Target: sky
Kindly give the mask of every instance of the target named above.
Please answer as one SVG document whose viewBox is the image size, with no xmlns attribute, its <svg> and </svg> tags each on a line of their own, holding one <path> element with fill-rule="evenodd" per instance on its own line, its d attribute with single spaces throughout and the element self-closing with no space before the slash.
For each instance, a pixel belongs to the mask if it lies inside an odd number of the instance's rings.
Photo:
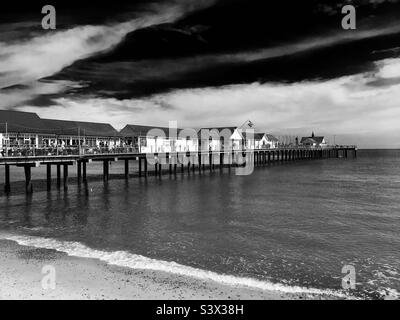
<svg viewBox="0 0 400 320">
<path fill-rule="evenodd" d="M 67 1 L 33 1 L 24 7 L 15 2 L 6 4 L 0 15 L 0 109 L 37 112 L 43 118 L 107 122 L 120 129 L 126 124 L 168 126 L 169 121 L 177 121 L 180 128 L 238 126 L 250 119 L 259 131 L 285 136 L 325 135 L 329 143 L 356 144 L 361 148 L 400 148 L 400 0 L 318 1 L 209 0 L 125 1 L 117 0 L 107 4 L 71 0 Z M 57 13 L 57 30 L 43 30 L 41 9 L 44 4 L 53 4 Z M 341 7 L 351 3 L 356 8 L 357 30 L 343 30 Z"/>
</svg>

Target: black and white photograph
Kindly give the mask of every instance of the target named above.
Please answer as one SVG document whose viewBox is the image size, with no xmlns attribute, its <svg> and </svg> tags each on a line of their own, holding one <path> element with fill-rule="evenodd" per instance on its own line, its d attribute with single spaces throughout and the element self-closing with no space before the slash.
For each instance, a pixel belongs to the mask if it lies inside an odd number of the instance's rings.
<svg viewBox="0 0 400 320">
<path fill-rule="evenodd" d="M 0 7 L 0 300 L 127 300 L 154 301 L 147 314 L 178 319 L 206 316 L 250 317 L 247 302 L 278 300 L 400 300 L 400 0 L 277 1 L 257 0 L 144 0 L 134 1 L 42 0 L 29 2 L 7 1 Z"/>
</svg>

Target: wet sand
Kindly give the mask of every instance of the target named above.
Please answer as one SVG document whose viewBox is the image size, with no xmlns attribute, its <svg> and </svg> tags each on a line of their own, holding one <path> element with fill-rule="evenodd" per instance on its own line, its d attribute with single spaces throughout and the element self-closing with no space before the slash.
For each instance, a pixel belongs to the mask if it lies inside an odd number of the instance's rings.
<svg viewBox="0 0 400 320">
<path fill-rule="evenodd" d="M 161 272 L 135 270 L 127 268 L 109 265 L 100 260 L 74 257 L 52 250 L 21 246 L 12 241 L 0 240 L 0 299 L 122 299 L 165 299 L 169 300 L 184 299 L 241 299 L 245 300 L 262 299 L 328 299 L 333 297 L 314 296 L 302 294 L 290 294 L 274 291 L 258 290 L 246 287 L 224 285 L 211 281 L 207 281 Z M 43 266 L 52 266 L 56 272 L 56 289 L 42 289 L 42 279 L 47 275 L 42 273 Z"/>
</svg>

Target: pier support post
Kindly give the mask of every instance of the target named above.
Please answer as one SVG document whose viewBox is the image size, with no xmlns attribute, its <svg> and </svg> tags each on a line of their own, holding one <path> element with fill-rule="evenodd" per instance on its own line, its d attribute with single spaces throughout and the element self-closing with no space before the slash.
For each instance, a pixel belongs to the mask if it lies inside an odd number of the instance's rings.
<svg viewBox="0 0 400 320">
<path fill-rule="evenodd" d="M 31 178 L 31 165 L 26 165 L 25 164 L 24 169 L 26 184 L 26 193 L 30 194 L 31 193 L 33 192 L 33 188 Z"/>
<path fill-rule="evenodd" d="M 139 157 L 138 158 L 139 164 L 138 162 L 139 168 L 139 177 L 143 176 L 142 175 L 142 159 L 143 158 Z"/>
<path fill-rule="evenodd" d="M 81 161 L 77 161 L 76 163 L 77 167 L 77 179 L 78 183 L 80 183 L 82 179 L 82 163 Z"/>
<path fill-rule="evenodd" d="M 87 163 L 88 162 L 84 161 L 82 163 L 83 171 L 82 169 L 83 173 L 83 182 L 86 183 L 87 181 Z"/>
<path fill-rule="evenodd" d="M 5 167 L 5 185 L 4 189 L 5 193 L 9 193 L 11 189 L 10 184 L 10 165 L 6 164 Z"/>
<path fill-rule="evenodd" d="M 124 162 L 125 160 L 124 167 L 124 173 L 125 179 L 128 179 L 129 177 L 129 159 L 125 159 Z"/>
<path fill-rule="evenodd" d="M 57 164 L 57 188 L 59 189 L 61 186 L 61 165 L 59 164 Z"/>
<path fill-rule="evenodd" d="M 68 188 L 68 164 L 64 164 L 63 169 L 63 174 L 64 176 L 63 175 L 64 190 L 67 190 Z"/>
<path fill-rule="evenodd" d="M 198 153 L 198 166 L 199 172 L 201 175 L 202 162 L 202 158 L 201 153 Z"/>
<path fill-rule="evenodd" d="M 51 189 L 51 164 L 47 164 L 47 171 L 46 169 L 47 177 L 47 191 L 50 191 Z"/>
<path fill-rule="evenodd" d="M 108 181 L 109 177 L 109 160 L 103 160 L 103 179 L 104 181 Z"/>
<path fill-rule="evenodd" d="M 146 178 L 148 175 L 148 165 L 147 158 L 145 157 L 143 158 L 144 162 L 144 174 Z"/>
</svg>

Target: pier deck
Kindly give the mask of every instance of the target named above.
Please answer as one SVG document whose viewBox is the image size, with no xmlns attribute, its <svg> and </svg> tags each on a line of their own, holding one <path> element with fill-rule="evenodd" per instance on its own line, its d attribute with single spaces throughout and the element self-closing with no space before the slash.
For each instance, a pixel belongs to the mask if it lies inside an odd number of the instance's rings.
<svg viewBox="0 0 400 320">
<path fill-rule="evenodd" d="M 25 175 L 26 193 L 33 192 L 31 177 L 32 168 L 46 166 L 47 189 L 51 191 L 52 167 L 56 166 L 57 188 L 61 188 L 61 170 L 63 174 L 63 187 L 68 188 L 68 167 L 76 165 L 78 183 L 87 182 L 87 165 L 93 162 L 103 162 L 103 180 L 109 180 L 109 165 L 111 161 L 124 161 L 124 176 L 129 179 L 129 167 L 130 161 L 138 161 L 139 177 L 147 177 L 150 171 L 153 175 L 170 174 L 177 174 L 178 170 L 182 173 L 208 170 L 212 171 L 218 169 L 237 167 L 248 165 L 261 166 L 268 164 L 310 159 L 347 158 L 350 154 L 357 158 L 357 146 L 330 146 L 322 148 L 288 147 L 273 149 L 238 150 L 200 152 L 181 152 L 144 154 L 130 151 L 130 149 L 93 154 L 85 154 L 84 150 L 79 150 L 81 154 L 59 155 L 21 156 L 0 157 L 0 162 L 5 168 L 4 193 L 11 192 L 10 167 L 23 167 Z"/>
</svg>

